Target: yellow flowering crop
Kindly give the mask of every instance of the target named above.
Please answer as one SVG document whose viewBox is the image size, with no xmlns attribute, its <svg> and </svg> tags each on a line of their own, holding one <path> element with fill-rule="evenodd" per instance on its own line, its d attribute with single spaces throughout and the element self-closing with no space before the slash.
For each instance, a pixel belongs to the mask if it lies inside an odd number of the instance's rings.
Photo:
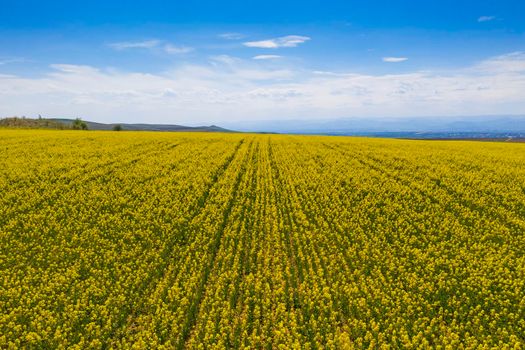
<svg viewBox="0 0 525 350">
<path fill-rule="evenodd" d="M 0 348 L 12 349 L 363 349 L 429 348 L 448 349 L 522 349 L 525 345 L 525 144 L 466 142 L 411 141 L 336 137 L 235 134 L 0 130 Z"/>
</svg>

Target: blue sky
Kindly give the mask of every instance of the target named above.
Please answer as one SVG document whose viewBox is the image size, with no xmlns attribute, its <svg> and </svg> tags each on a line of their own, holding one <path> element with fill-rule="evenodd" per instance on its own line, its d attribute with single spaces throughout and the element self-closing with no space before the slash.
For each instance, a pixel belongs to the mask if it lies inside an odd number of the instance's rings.
<svg viewBox="0 0 525 350">
<path fill-rule="evenodd" d="M 204 123 L 228 123 L 247 120 L 322 119 L 362 117 L 445 116 L 472 115 L 525 114 L 525 2 L 521 1 L 156 1 L 92 1 L 79 4 L 69 1 L 0 1 L 0 117 L 16 115 L 60 117 L 68 116 L 106 122 L 130 121 L 195 124 Z"/>
</svg>

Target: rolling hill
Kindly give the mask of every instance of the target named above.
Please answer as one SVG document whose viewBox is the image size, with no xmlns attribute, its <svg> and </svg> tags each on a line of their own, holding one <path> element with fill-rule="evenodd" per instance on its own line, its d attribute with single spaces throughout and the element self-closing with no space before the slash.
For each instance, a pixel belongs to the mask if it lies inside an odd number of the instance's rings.
<svg viewBox="0 0 525 350">
<path fill-rule="evenodd" d="M 112 123 L 108 124 L 89 121 L 86 121 L 89 130 L 111 130 L 118 125 L 122 126 L 122 130 L 129 131 L 169 131 L 200 132 L 235 132 L 215 125 L 207 126 L 200 126 L 194 127 L 172 124 L 157 124 L 135 123 Z M 66 119 L 52 118 L 52 120 L 69 125 L 73 123 L 74 119 Z"/>
<path fill-rule="evenodd" d="M 207 126 L 198 126 L 194 127 L 170 124 L 153 124 L 139 123 L 135 124 L 129 123 L 114 123 L 108 124 L 89 121 L 83 121 L 89 130 L 114 130 L 115 127 L 120 126 L 121 130 L 128 131 L 160 131 L 183 132 L 236 132 L 215 125 Z M 38 129 L 72 129 L 75 119 L 55 118 L 40 118 L 36 119 L 30 118 L 9 117 L 0 119 L 0 127 L 9 128 Z"/>
</svg>

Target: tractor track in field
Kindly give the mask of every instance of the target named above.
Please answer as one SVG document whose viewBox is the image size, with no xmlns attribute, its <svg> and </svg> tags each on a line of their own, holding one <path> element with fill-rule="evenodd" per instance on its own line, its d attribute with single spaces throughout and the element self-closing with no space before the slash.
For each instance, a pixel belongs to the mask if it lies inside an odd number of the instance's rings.
<svg viewBox="0 0 525 350">
<path fill-rule="evenodd" d="M 212 180 L 207 186 L 201 194 L 190 207 L 189 211 L 191 215 L 185 218 L 184 222 L 175 229 L 179 234 L 173 235 L 172 239 L 166 244 L 160 255 L 163 262 L 158 270 L 154 273 L 150 274 L 147 280 L 143 282 L 143 290 L 148 290 L 151 292 L 142 293 L 141 304 L 136 308 L 127 310 L 123 312 L 117 324 L 114 328 L 110 337 L 112 344 L 126 335 L 122 332 L 118 337 L 114 337 L 119 331 L 125 329 L 127 323 L 133 323 L 130 320 L 136 319 L 145 312 L 144 304 L 147 299 L 146 295 L 153 293 L 161 282 L 166 279 L 169 268 L 174 262 L 170 255 L 175 245 L 184 242 L 188 239 L 187 234 L 189 225 L 193 219 L 199 215 L 200 211 L 204 208 L 213 187 L 217 185 L 218 180 L 227 170 L 237 155 L 238 151 L 244 143 L 244 138 L 235 146 L 233 151 L 217 169 L 212 176 Z"/>
<path fill-rule="evenodd" d="M 211 249 L 211 255 L 204 269 L 203 274 L 197 287 L 195 298 L 191 302 L 186 321 L 183 326 L 176 348 L 179 349 L 184 349 L 187 342 L 196 324 L 200 305 L 205 294 L 205 288 L 207 284 L 210 272 L 215 264 L 216 257 L 221 245 L 222 238 L 230 216 L 233 207 L 238 196 L 239 196 L 238 189 L 245 173 L 246 173 L 247 163 L 250 155 L 253 151 L 253 140 L 249 146 L 250 148 L 245 158 L 237 175 L 231 194 L 231 196 L 223 213 L 220 226 L 214 237 Z"/>
</svg>

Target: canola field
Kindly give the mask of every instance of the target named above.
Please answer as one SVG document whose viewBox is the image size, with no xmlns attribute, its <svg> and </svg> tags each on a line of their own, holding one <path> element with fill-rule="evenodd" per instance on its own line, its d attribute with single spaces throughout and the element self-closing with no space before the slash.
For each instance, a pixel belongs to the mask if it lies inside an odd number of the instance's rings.
<svg viewBox="0 0 525 350">
<path fill-rule="evenodd" d="M 523 349 L 525 345 L 525 144 L 478 142 L 392 140 L 338 137 L 237 134 L 0 130 L 0 349 L 350 349 L 427 348 L 450 349 Z"/>
</svg>

